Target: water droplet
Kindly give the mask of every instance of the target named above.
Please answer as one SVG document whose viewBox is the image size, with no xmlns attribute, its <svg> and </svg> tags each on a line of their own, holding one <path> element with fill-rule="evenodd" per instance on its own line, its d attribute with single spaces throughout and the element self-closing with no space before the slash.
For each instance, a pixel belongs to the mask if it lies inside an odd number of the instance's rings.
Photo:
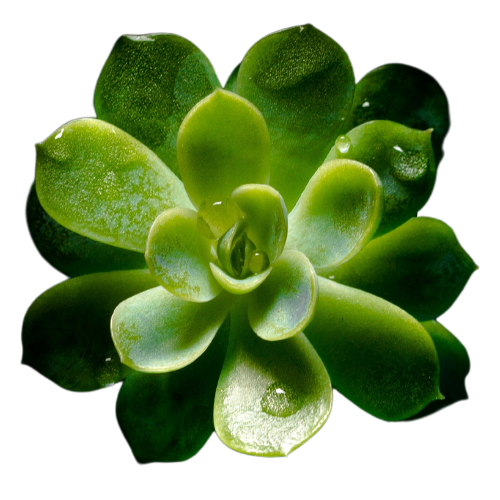
<svg viewBox="0 0 500 500">
<path fill-rule="evenodd" d="M 243 215 L 237 204 L 230 198 L 229 199 L 213 201 L 209 200 L 204 200 L 200 206 L 198 211 L 197 228 L 201 235 L 208 239 L 218 239 L 232 227 L 239 218 Z"/>
<path fill-rule="evenodd" d="M 365 108 L 370 106 L 370 103 L 367 101 L 366 101 L 362 104 L 363 105 L 361 106 Z"/>
<path fill-rule="evenodd" d="M 117 381 L 121 379 L 121 364 L 118 355 L 115 351 L 109 351 L 104 359 L 104 363 L 96 365 L 94 371 L 94 375 L 97 383 L 102 387 L 108 387 L 114 385 Z"/>
<path fill-rule="evenodd" d="M 248 267 L 251 273 L 256 274 L 266 270 L 269 266 L 269 258 L 266 252 L 262 250 L 255 250 L 250 253 L 248 263 Z"/>
<path fill-rule="evenodd" d="M 55 136 L 55 139 L 60 139 L 62 137 L 64 130 L 64 128 L 62 128 L 59 133 Z"/>
<path fill-rule="evenodd" d="M 425 176 L 429 168 L 430 160 L 426 152 L 420 148 L 407 149 L 403 150 L 400 146 L 396 145 L 393 148 L 391 159 L 391 170 L 394 177 L 403 182 L 410 181 L 417 181 Z"/>
<path fill-rule="evenodd" d="M 349 137 L 345 136 L 342 135 L 337 138 L 335 142 L 335 146 L 341 154 L 345 154 L 349 151 L 351 144 Z"/>
<path fill-rule="evenodd" d="M 263 411 L 270 415 L 278 417 L 287 417 L 292 415 L 301 409 L 302 405 L 296 392 L 288 384 L 280 382 L 274 382 L 268 386 L 264 395 L 261 400 L 261 407 Z"/>
</svg>

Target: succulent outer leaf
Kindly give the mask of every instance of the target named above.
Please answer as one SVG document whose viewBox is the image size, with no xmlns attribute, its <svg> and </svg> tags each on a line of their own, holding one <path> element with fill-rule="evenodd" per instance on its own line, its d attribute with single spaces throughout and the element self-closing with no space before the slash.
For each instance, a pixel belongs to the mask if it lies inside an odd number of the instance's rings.
<svg viewBox="0 0 500 500">
<path fill-rule="evenodd" d="M 377 237 L 394 229 L 416 215 L 429 199 L 435 183 L 436 171 L 431 141 L 431 130 L 418 131 L 390 121 L 380 120 L 362 124 L 346 134 L 347 144 L 342 140 L 339 150 L 338 141 L 327 156 L 326 161 L 340 158 L 356 160 L 367 165 L 378 173 L 384 189 L 384 213 L 376 234 Z"/>
<path fill-rule="evenodd" d="M 467 392 L 465 386 L 465 379 L 470 369 L 470 360 L 466 349 L 458 339 L 442 325 L 435 320 L 423 322 L 422 324 L 432 338 L 438 354 L 440 366 L 440 374 L 439 385 L 440 391 L 446 399 L 433 401 L 418 413 L 409 419 L 421 418 L 440 410 L 458 401 L 468 399 Z"/>
<path fill-rule="evenodd" d="M 180 370 L 158 374 L 152 374 L 135 371 L 126 378 L 119 392 L 116 409 L 117 419 L 137 461 L 141 463 L 160 462 L 174 462 L 186 460 L 195 455 L 204 445 L 214 430 L 213 419 L 213 405 L 215 392 L 227 347 L 230 321 L 226 320 L 205 352 L 191 364 Z"/>
<path fill-rule="evenodd" d="M 244 57 L 238 73 L 236 89 L 237 93 L 253 102 L 262 113 L 268 126 L 271 139 L 271 171 L 270 184 L 281 193 L 289 211 L 293 208 L 308 181 L 324 160 L 333 144 L 344 119 L 349 113 L 354 93 L 354 76 L 348 56 L 338 44 L 325 34 L 310 25 L 305 25 L 291 28 L 268 35 L 255 44 Z"/>
<path fill-rule="evenodd" d="M 231 328 L 229 345 L 216 393 L 214 408 L 214 422 L 216 431 L 222 442 L 234 450 L 244 453 L 263 456 L 285 456 L 305 442 L 321 428 L 330 414 L 332 403 L 332 391 L 327 372 L 320 358 L 302 333 L 280 342 L 268 342 L 256 336 L 249 325 L 245 301 L 241 300 L 231 312 Z"/>
<path fill-rule="evenodd" d="M 176 146 L 177 134 L 181 123 L 187 113 L 194 105 L 213 91 L 220 83 L 209 60 L 195 45 L 180 36 L 169 34 L 149 34 L 147 35 L 124 35 L 118 39 L 101 72 L 95 89 L 94 104 L 98 118 L 113 124 L 132 135 L 157 154 L 162 161 L 179 177 L 179 171 L 177 163 Z"/>
<path fill-rule="evenodd" d="M 192 207 L 181 182 L 154 153 L 127 133 L 101 120 L 87 118 L 68 122 L 37 146 L 36 189 L 41 204 L 48 214 L 63 226 L 84 236 L 115 246 L 144 253 L 148 231 L 156 216 L 167 209 L 178 206 Z"/>
<path fill-rule="evenodd" d="M 376 231 L 383 213 L 383 190 L 377 174 L 367 166 L 352 160 L 335 160 L 323 164 L 312 177 L 294 209 L 289 216 L 289 230 L 285 250 L 298 250 L 307 256 L 319 274 L 328 274 L 336 267 L 353 256 L 369 241 Z"/>
<path fill-rule="evenodd" d="M 210 302 L 199 303 L 186 301 L 177 297 L 161 287 L 157 287 L 127 299 L 117 306 L 111 319 L 111 334 L 122 363 L 136 370 L 151 373 L 161 373 L 177 370 L 190 364 L 206 350 L 229 312 L 233 299 L 229 294 L 221 294 Z"/>
<path fill-rule="evenodd" d="M 450 126 L 448 103 L 445 93 L 437 81 L 430 75 L 419 69 L 403 64 L 387 64 L 374 69 L 367 74 L 357 83 L 350 113 L 341 129 L 343 134 L 364 123 L 375 120 L 388 120 L 400 123 L 410 128 L 422 130 L 434 129 L 431 138 L 437 167 L 443 156 L 442 144 Z"/>
<path fill-rule="evenodd" d="M 29 231 L 36 247 L 42 256 L 55 268 L 67 276 L 72 277 L 100 272 L 148 268 L 143 253 L 135 252 L 105 244 L 80 235 L 64 227 L 57 222 L 44 210 L 39 201 L 36 193 L 35 184 L 33 184 L 28 197 L 26 213 Z"/>
<path fill-rule="evenodd" d="M 275 341 L 291 337 L 302 331 L 312 320 L 314 314 L 318 293 L 318 281 L 314 268 L 305 255 L 296 251 L 285 251 L 274 264 L 271 274 L 259 288 L 249 296 L 249 305 L 248 312 L 250 325 L 255 333 L 265 340 Z"/>
<path fill-rule="evenodd" d="M 210 263 L 210 268 L 215 279 L 222 288 L 230 293 L 237 295 L 241 295 L 249 293 L 259 287 L 269 275 L 272 271 L 272 267 L 267 268 L 265 271 L 248 277 L 243 279 L 239 279 L 231 277 L 223 270 L 215 264 Z"/>
<path fill-rule="evenodd" d="M 402 310 L 390 303 L 373 295 L 319 277 L 319 297 L 314 318 L 304 332 L 320 356 L 329 373 L 333 387 L 354 403 L 372 415 L 388 421 L 405 419 L 419 411 L 432 401 L 443 398 L 438 389 L 439 377 L 439 360 L 433 341 L 425 329 L 419 322 Z"/>
<path fill-rule="evenodd" d="M 272 186 L 250 184 L 241 186 L 234 190 L 231 196 L 245 214 L 245 221 L 247 225 L 247 235 L 254 243 L 259 250 L 263 250 L 267 253 L 271 265 L 280 256 L 285 246 L 288 230 L 288 213 L 282 197 Z"/>
<path fill-rule="evenodd" d="M 174 208 L 159 215 L 152 226 L 148 237 L 145 257 L 151 272 L 162 286 L 175 295 L 185 300 L 197 302 L 204 302 L 209 301 L 219 294 L 222 290 L 213 276 L 209 266 L 209 262 L 211 247 L 210 241 L 202 237 L 197 231 L 197 213 L 193 210 L 182 208 Z"/>
<path fill-rule="evenodd" d="M 405 310 L 420 321 L 425 321 L 439 317 L 454 303 L 477 267 L 470 257 L 461 246 L 451 228 L 443 222 L 426 216 L 412 219 L 388 234 L 373 240 L 356 255 L 333 271 L 333 279 L 338 282 L 374 294 L 391 302 Z"/>
<path fill-rule="evenodd" d="M 23 348 L 23 363 L 30 366 L 63 388 L 75 391 L 89 391 L 106 387 L 122 380 L 130 371 L 126 366 L 122 365 L 110 335 L 110 321 L 113 311 L 118 304 L 129 297 L 158 285 L 147 270 L 98 273 L 79 277 L 64 281 L 48 290 L 36 299 L 28 310 L 24 319 L 22 334 Z"/>
<path fill-rule="evenodd" d="M 234 189 L 243 184 L 267 184 L 269 180 L 270 156 L 270 140 L 266 124 L 259 110 L 247 100 L 229 91 L 216 89 L 213 93 L 194 106 L 184 119 L 179 130 L 177 145 L 178 160 L 181 177 L 192 203 L 197 207 L 206 199 L 217 201 L 229 197 Z"/>
</svg>

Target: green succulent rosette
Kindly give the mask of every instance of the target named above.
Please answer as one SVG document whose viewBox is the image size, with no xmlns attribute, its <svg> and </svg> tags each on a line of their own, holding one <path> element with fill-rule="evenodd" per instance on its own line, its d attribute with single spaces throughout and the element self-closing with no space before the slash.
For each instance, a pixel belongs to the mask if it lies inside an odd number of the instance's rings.
<svg viewBox="0 0 500 500">
<path fill-rule="evenodd" d="M 28 197 L 28 224 L 35 244 L 50 263 L 71 278 L 42 294 L 27 311 L 23 327 L 24 362 L 67 390 L 90 391 L 122 381 L 116 416 L 138 462 L 186 460 L 198 452 L 214 430 L 226 445 L 239 452 L 263 456 L 285 456 L 313 436 L 327 420 L 332 408 L 332 386 L 369 414 L 388 421 L 417 418 L 466 397 L 464 381 L 470 365 L 464 346 L 435 319 L 452 305 L 476 267 L 449 227 L 441 221 L 416 216 L 432 192 L 436 174 L 436 157 L 447 129 L 447 102 L 440 88 L 426 73 L 400 66 L 394 71 L 375 71 L 355 85 L 351 64 L 344 50 L 325 34 L 307 24 L 274 33 L 254 44 L 222 89 L 209 61 L 197 47 L 179 36 L 163 34 L 120 37 L 98 79 L 95 95 L 96 118 L 77 119 L 62 126 L 37 147 L 36 187 Z M 373 109 L 393 96 L 393 114 L 363 119 L 363 95 L 367 94 Z M 416 94 L 416 106 L 402 105 L 408 84 Z M 432 124 L 442 124 L 438 141 L 433 140 Z M 423 107 L 430 119 L 419 120 Z"/>
</svg>

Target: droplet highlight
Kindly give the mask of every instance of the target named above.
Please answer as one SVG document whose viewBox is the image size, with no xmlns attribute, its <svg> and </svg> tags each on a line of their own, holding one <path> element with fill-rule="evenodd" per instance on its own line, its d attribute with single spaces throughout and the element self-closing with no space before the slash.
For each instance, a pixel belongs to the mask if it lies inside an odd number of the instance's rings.
<svg viewBox="0 0 500 500">
<path fill-rule="evenodd" d="M 349 138 L 349 137 L 342 135 L 337 138 L 335 142 L 335 146 L 340 153 L 343 154 L 347 154 L 351 146 L 351 142 Z"/>
<path fill-rule="evenodd" d="M 274 382 L 268 386 L 264 395 L 261 400 L 261 407 L 264 412 L 272 416 L 285 418 L 291 416 L 301 409 L 302 405 L 298 394 L 288 384 L 281 382 Z"/>
</svg>

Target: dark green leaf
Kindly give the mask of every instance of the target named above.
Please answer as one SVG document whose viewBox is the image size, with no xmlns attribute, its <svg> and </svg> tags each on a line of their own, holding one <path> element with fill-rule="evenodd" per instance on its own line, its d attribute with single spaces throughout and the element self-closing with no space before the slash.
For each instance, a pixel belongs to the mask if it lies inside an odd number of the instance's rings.
<svg viewBox="0 0 500 500">
<path fill-rule="evenodd" d="M 232 92 L 236 92 L 236 90 L 237 78 L 240 67 L 241 64 L 238 64 L 234 69 L 228 79 L 224 87 L 225 89 L 230 91 Z"/>
</svg>

